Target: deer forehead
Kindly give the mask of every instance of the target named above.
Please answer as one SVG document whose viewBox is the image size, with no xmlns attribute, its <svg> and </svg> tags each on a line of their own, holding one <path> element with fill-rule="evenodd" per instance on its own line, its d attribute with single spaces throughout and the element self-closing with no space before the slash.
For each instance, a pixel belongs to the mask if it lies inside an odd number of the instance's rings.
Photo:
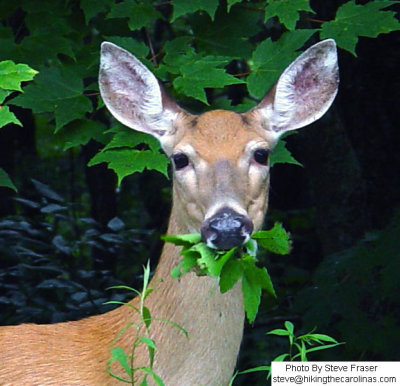
<svg viewBox="0 0 400 386">
<path fill-rule="evenodd" d="M 220 110 L 214 110 L 203 114 L 194 118 L 186 129 L 183 136 L 176 149 L 192 147 L 197 156 L 208 163 L 214 163 L 220 160 L 229 160 L 234 164 L 242 157 L 250 143 L 265 142 L 264 138 L 252 127 L 247 122 L 245 116 L 230 111 Z"/>
</svg>

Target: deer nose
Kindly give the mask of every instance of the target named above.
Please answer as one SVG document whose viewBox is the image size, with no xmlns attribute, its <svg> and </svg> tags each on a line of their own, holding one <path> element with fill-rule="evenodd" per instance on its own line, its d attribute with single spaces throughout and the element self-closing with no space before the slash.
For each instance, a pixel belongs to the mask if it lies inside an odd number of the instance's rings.
<svg viewBox="0 0 400 386">
<path fill-rule="evenodd" d="M 211 248 L 218 249 L 227 250 L 241 245 L 248 240 L 253 230 L 253 225 L 251 220 L 247 217 L 238 213 L 230 208 L 226 207 L 219 210 L 212 216 L 203 222 L 201 229 L 202 240 Z"/>
</svg>

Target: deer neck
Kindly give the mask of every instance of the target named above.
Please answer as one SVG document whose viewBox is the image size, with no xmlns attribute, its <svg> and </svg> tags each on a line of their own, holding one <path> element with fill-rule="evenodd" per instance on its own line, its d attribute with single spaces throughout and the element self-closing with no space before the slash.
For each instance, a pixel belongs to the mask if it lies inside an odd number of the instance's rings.
<svg viewBox="0 0 400 386">
<path fill-rule="evenodd" d="M 244 317 L 243 303 L 241 285 L 237 285 L 225 294 L 221 294 L 217 279 L 207 276 L 198 276 L 194 273 L 189 273 L 178 279 L 173 279 L 170 272 L 180 260 L 180 248 L 168 243 L 164 247 L 160 260 L 153 278 L 149 286 L 154 289 L 148 299 L 146 304 L 154 318 L 161 318 L 177 324 L 184 328 L 188 334 L 188 338 L 178 329 L 167 323 L 153 322 L 151 328 L 151 334 L 157 345 L 157 350 L 155 362 L 155 371 L 164 381 L 166 385 L 173 384 L 220 385 L 227 384 L 234 370 L 242 336 Z M 180 224 L 175 208 L 173 208 L 168 229 L 168 234 L 179 234 L 188 232 L 184 225 Z"/>
</svg>

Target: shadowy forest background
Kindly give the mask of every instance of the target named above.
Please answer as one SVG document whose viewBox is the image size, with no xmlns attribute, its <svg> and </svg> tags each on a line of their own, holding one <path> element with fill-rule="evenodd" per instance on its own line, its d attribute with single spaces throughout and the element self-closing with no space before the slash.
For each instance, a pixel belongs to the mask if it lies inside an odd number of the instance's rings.
<svg viewBox="0 0 400 386">
<path fill-rule="evenodd" d="M 265 295 L 254 326 L 247 325 L 238 365 L 240 370 L 269 363 L 276 355 L 287 351 L 285 338 L 264 335 L 270 329 L 281 328 L 285 319 L 294 322 L 297 332 L 307 332 L 314 328 L 346 344 L 334 349 L 312 353 L 310 360 L 365 360 L 394 361 L 400 359 L 400 217 L 399 36 L 399 25 L 394 12 L 397 1 L 281 0 L 256 1 L 220 0 L 183 1 L 113 0 L 17 0 L 0 2 L 0 169 L 0 276 L 0 324 L 17 324 L 25 322 L 50 323 L 77 319 L 109 310 L 105 300 L 123 300 L 130 295 L 105 289 L 122 283 L 141 289 L 141 267 L 149 258 L 155 267 L 162 245 L 159 236 L 165 232 L 171 203 L 169 163 L 153 139 L 122 127 L 111 118 L 99 96 L 97 82 L 100 43 L 106 39 L 126 48 L 146 63 L 183 107 L 193 113 L 221 107 L 241 112 L 255 105 L 276 80 L 281 72 L 305 47 L 325 38 L 334 38 L 339 46 L 340 90 L 333 106 L 322 120 L 284 139 L 275 155 L 271 176 L 270 208 L 266 220 L 266 228 L 279 220 L 293 237 L 293 252 L 288 256 L 260 255 L 260 263 L 268 268 L 278 295 L 277 301 Z M 259 373 L 238 376 L 235 384 L 265 384 L 265 374 Z"/>
</svg>

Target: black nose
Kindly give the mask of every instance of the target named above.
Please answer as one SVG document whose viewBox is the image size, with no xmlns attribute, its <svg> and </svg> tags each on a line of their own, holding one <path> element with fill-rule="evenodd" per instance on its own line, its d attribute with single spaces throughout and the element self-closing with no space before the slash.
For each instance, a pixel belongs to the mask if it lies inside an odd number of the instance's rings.
<svg viewBox="0 0 400 386">
<path fill-rule="evenodd" d="M 249 237 L 253 229 L 253 224 L 249 218 L 236 212 L 230 208 L 222 208 L 211 217 L 206 220 L 202 225 L 201 230 L 202 239 L 209 246 L 218 249 L 222 249 L 226 250 L 243 244 Z"/>
</svg>

